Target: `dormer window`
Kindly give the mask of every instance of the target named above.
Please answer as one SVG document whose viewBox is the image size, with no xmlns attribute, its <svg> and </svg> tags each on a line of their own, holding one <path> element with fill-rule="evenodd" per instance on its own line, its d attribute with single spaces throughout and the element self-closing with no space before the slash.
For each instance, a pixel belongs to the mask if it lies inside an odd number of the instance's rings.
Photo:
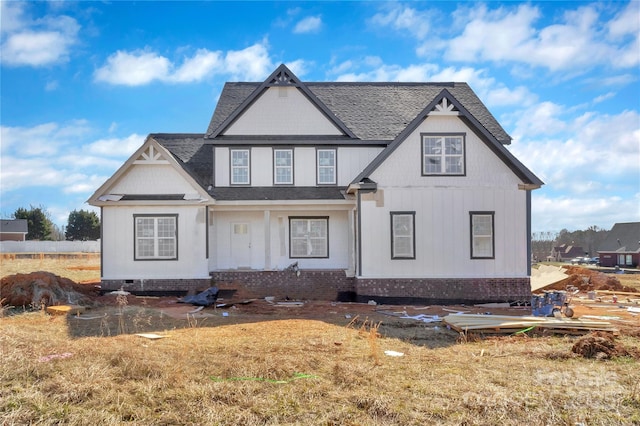
<svg viewBox="0 0 640 426">
<path fill-rule="evenodd" d="M 465 134 L 422 134 L 422 176 L 439 175 L 444 175 L 461 176 L 465 175 Z"/>
<path fill-rule="evenodd" d="M 231 166 L 231 184 L 236 185 L 246 185 L 250 184 L 250 149 L 233 149 L 230 156 Z"/>
</svg>

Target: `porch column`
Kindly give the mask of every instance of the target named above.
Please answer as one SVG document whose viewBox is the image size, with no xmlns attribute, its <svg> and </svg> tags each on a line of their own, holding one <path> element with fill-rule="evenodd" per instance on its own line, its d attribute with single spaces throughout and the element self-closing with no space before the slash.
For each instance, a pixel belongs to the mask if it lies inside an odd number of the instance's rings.
<svg viewBox="0 0 640 426">
<path fill-rule="evenodd" d="M 271 259 L 271 234 L 270 229 L 271 231 L 270 220 L 270 211 L 265 209 L 264 214 L 264 240 L 265 238 L 264 245 L 265 254 L 264 265 L 264 270 L 272 270 Z"/>
</svg>

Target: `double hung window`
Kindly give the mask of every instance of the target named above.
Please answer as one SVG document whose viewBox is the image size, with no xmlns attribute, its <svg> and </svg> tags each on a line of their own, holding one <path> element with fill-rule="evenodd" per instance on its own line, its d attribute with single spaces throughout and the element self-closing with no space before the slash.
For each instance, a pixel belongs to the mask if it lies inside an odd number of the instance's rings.
<svg viewBox="0 0 640 426">
<path fill-rule="evenodd" d="M 329 256 L 328 247 L 328 217 L 289 217 L 289 223 L 290 245 L 290 258 L 326 258 Z"/>
<path fill-rule="evenodd" d="M 495 251 L 494 224 L 494 212 L 470 212 L 471 244 L 471 259 L 491 259 L 495 258 L 494 249 Z"/>
<path fill-rule="evenodd" d="M 336 172 L 336 149 L 317 149 L 317 183 L 320 185 L 334 185 L 337 183 Z"/>
<path fill-rule="evenodd" d="M 281 185 L 293 184 L 293 149 L 274 149 L 274 184 Z"/>
<path fill-rule="evenodd" d="M 160 216 L 138 215 L 134 215 L 134 233 L 135 237 L 134 260 L 176 260 L 178 255 L 177 244 L 177 215 L 164 215 Z"/>
<path fill-rule="evenodd" d="M 415 212 L 391 212 L 391 259 L 415 259 Z"/>
<path fill-rule="evenodd" d="M 465 143 L 463 134 L 456 135 L 422 134 L 422 175 L 465 175 Z"/>
<path fill-rule="evenodd" d="M 231 184 L 242 185 L 246 185 L 250 184 L 250 149 L 234 149 L 230 151 L 231 159 Z"/>
</svg>

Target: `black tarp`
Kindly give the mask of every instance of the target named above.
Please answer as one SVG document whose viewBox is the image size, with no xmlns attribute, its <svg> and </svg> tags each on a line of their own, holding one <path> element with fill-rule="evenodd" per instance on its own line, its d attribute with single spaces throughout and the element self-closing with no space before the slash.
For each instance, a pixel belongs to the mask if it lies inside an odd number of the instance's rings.
<svg viewBox="0 0 640 426">
<path fill-rule="evenodd" d="M 218 297 L 219 291 L 217 287 L 212 287 L 196 295 L 185 296 L 178 301 L 182 303 L 187 303 L 199 306 L 209 306 L 215 303 Z"/>
</svg>

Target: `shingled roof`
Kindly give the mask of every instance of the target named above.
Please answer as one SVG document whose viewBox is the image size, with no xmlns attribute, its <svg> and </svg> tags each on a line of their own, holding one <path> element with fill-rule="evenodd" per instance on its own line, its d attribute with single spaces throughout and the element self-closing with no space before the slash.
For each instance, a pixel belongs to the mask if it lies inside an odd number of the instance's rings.
<svg viewBox="0 0 640 426">
<path fill-rule="evenodd" d="M 162 146 L 167 149 L 183 168 L 186 171 L 205 189 L 213 184 L 213 147 L 205 143 L 204 134 L 151 134 L 150 136 Z"/>
<path fill-rule="evenodd" d="M 597 252 L 635 253 L 640 252 L 640 222 L 631 222 L 627 223 L 616 223 L 607 235 L 606 239 L 602 242 L 598 248 Z"/>
<path fill-rule="evenodd" d="M 466 83 L 357 83 L 334 82 L 305 82 L 304 85 L 362 141 L 391 141 L 445 88 L 502 144 L 510 144 L 511 138 Z M 262 83 L 236 82 L 228 82 L 224 87 L 206 133 L 212 135 L 226 119 L 249 97 L 260 87 Z"/>
</svg>

